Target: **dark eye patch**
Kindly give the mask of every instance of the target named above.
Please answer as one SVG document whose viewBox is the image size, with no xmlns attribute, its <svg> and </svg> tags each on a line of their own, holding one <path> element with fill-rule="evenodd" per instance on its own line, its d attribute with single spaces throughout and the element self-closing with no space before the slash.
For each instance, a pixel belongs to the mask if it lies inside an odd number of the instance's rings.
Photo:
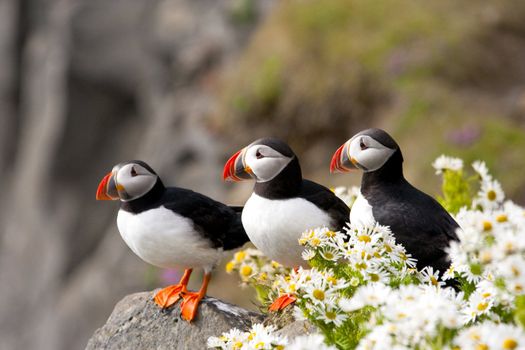
<svg viewBox="0 0 525 350">
<path fill-rule="evenodd" d="M 132 177 L 134 177 L 138 175 L 134 167 L 132 167 L 130 173 Z"/>
<path fill-rule="evenodd" d="M 368 147 L 364 142 L 362 138 L 360 141 L 360 146 L 361 150 L 364 150 L 368 148 Z"/>
<path fill-rule="evenodd" d="M 256 158 L 259 159 L 263 158 L 264 157 L 258 149 L 256 153 Z"/>
</svg>

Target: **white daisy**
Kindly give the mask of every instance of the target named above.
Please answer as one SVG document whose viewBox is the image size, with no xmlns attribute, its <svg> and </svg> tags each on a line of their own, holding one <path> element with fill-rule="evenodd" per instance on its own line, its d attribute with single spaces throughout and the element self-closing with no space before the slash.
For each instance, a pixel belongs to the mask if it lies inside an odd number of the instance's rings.
<svg viewBox="0 0 525 350">
<path fill-rule="evenodd" d="M 436 170 L 436 174 L 441 174 L 446 170 L 454 171 L 458 171 L 462 169 L 463 167 L 463 162 L 461 159 L 457 158 L 449 157 L 444 155 L 440 155 L 432 164 L 432 165 Z"/>
</svg>

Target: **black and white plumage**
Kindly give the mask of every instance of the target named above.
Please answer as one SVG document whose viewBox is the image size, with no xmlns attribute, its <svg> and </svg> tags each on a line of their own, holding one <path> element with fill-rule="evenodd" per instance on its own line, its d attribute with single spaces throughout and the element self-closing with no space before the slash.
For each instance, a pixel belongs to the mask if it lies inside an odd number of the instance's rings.
<svg viewBox="0 0 525 350">
<path fill-rule="evenodd" d="M 367 225 L 374 222 L 390 227 L 398 243 L 402 244 L 411 255 L 418 260 L 417 267 L 431 266 L 443 273 L 448 267 L 450 263 L 446 249 L 452 240 L 458 241 L 456 230 L 459 226 L 444 208 L 433 198 L 414 187 L 404 178 L 402 166 L 403 158 L 401 151 L 398 145 L 390 135 L 381 129 L 367 129 L 356 134 L 336 151 L 331 161 L 331 171 L 347 172 L 353 169 L 360 169 L 364 172 L 361 185 L 361 193 L 352 208 L 350 218 L 352 223 Z"/>
<path fill-rule="evenodd" d="M 242 214 L 242 222 L 250 239 L 257 248 L 270 258 L 284 265 L 294 267 L 306 264 L 301 257 L 302 247 L 297 243 L 303 231 L 323 226 L 335 230 L 341 230 L 349 219 L 349 207 L 331 191 L 325 187 L 314 182 L 303 179 L 298 158 L 287 144 L 280 140 L 273 138 L 263 138 L 254 142 L 233 155 L 225 165 L 223 176 L 225 180 L 239 181 L 245 179 L 254 178 L 256 182 L 253 193 L 244 206 Z"/>
<path fill-rule="evenodd" d="M 242 225 L 239 212 L 234 209 L 203 195 L 190 190 L 174 187 L 165 187 L 161 180 L 152 168 L 142 161 L 130 161 L 116 165 L 111 172 L 104 177 L 99 186 L 97 193 L 97 199 L 121 200 L 121 206 L 116 220 L 121 236 L 133 252 L 146 262 L 159 267 L 168 268 L 181 268 L 189 270 L 188 279 L 192 268 L 203 268 L 207 276 L 220 260 L 226 250 L 238 248 L 249 240 Z M 172 303 L 155 299 L 158 304 L 165 307 Z M 185 291 L 185 283 L 179 287 L 181 293 L 192 294 Z"/>
</svg>

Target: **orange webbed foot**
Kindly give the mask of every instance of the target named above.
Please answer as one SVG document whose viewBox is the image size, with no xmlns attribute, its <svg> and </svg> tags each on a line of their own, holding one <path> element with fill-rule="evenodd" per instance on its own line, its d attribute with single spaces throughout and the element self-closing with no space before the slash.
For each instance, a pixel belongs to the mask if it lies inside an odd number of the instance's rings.
<svg viewBox="0 0 525 350">
<path fill-rule="evenodd" d="M 175 304 L 181 297 L 182 292 L 186 291 L 186 286 L 181 284 L 176 285 L 172 285 L 162 289 L 155 295 L 154 300 L 157 305 L 162 308 L 167 308 Z"/>
<path fill-rule="evenodd" d="M 181 315 L 184 320 L 191 322 L 196 316 L 199 304 L 203 296 L 201 293 L 193 292 L 187 292 L 183 294 L 183 301 L 181 304 Z"/>
<path fill-rule="evenodd" d="M 281 310 L 285 308 L 289 305 L 295 302 L 297 299 L 294 295 L 290 294 L 287 293 L 282 295 L 278 298 L 270 305 L 269 310 L 270 311 L 277 311 Z"/>
</svg>

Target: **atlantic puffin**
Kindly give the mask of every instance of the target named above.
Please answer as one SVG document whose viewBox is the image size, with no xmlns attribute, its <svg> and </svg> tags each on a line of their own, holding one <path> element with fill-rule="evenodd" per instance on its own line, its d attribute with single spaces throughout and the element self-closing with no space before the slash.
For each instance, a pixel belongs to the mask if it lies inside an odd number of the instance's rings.
<svg viewBox="0 0 525 350">
<path fill-rule="evenodd" d="M 303 179 L 298 158 L 289 146 L 284 142 L 275 138 L 262 138 L 254 142 L 237 152 L 226 162 L 223 173 L 223 180 L 240 181 L 255 178 L 255 186 L 252 194 L 244 206 L 242 213 L 242 223 L 252 243 L 268 257 L 288 267 L 307 266 L 301 256 L 303 248 L 297 243 L 304 231 L 324 226 L 334 230 L 341 230 L 349 220 L 349 207 L 326 187 L 311 181 Z M 287 305 L 280 304 L 280 308 Z"/>
<path fill-rule="evenodd" d="M 175 304 L 182 296 L 181 315 L 183 319 L 190 321 L 194 319 L 200 301 L 205 295 L 212 271 L 226 251 L 240 247 L 249 240 L 241 224 L 239 209 L 232 208 L 203 195 L 187 189 L 172 187 L 166 187 L 153 169 L 143 161 L 135 160 L 117 164 L 101 181 L 97 188 L 96 200 L 120 200 L 121 205 L 117 218 L 117 226 L 122 237 L 131 250 L 143 260 L 153 265 L 164 268 L 183 268 L 185 272 L 179 283 L 162 289 L 154 297 L 154 302 L 163 309 Z M 193 268 L 204 268 L 204 276 L 202 286 L 198 292 L 191 292 L 186 289 Z"/>
<path fill-rule="evenodd" d="M 332 158 L 330 166 L 330 172 L 347 172 L 358 169 L 363 171 L 360 194 L 352 207 L 350 218 L 352 223 L 367 225 L 375 222 L 390 227 L 398 243 L 402 244 L 410 255 L 417 259 L 417 265 L 419 269 L 429 265 L 443 274 L 450 264 L 450 260 L 446 251 L 450 241 L 459 241 L 455 231 L 460 227 L 451 216 L 435 199 L 414 187 L 404 178 L 402 165 L 403 159 L 401 149 L 392 137 L 382 129 L 372 128 L 358 133 L 337 149 Z"/>
</svg>

